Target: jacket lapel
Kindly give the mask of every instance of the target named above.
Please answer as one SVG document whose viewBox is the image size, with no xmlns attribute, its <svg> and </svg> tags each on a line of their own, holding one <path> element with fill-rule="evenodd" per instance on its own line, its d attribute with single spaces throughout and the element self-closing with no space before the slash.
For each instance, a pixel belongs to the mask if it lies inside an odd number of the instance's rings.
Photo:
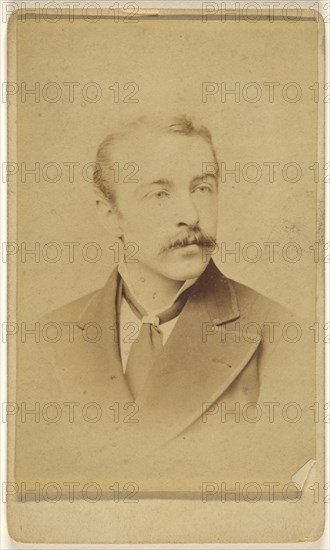
<svg viewBox="0 0 330 550">
<path fill-rule="evenodd" d="M 139 400 L 141 414 L 146 427 L 152 423 L 159 428 L 154 439 L 154 444 L 171 439 L 180 433 L 192 423 L 200 417 L 205 408 L 220 397 L 245 367 L 256 350 L 260 342 L 260 338 L 242 338 L 239 320 L 240 315 L 234 290 L 231 284 L 211 261 L 194 288 L 171 334 L 157 363 L 149 376 Z"/>
<path fill-rule="evenodd" d="M 258 347 L 261 338 L 242 336 L 239 320 L 240 314 L 234 290 L 230 282 L 222 274 L 211 260 L 193 290 L 163 350 L 149 376 L 142 392 L 137 401 L 139 422 L 135 427 L 134 432 L 130 431 L 130 445 L 141 452 L 148 452 L 177 436 L 202 415 L 203 411 L 220 397 L 243 370 Z M 88 323 L 97 323 L 102 329 L 102 338 L 93 348 L 96 376 L 101 375 L 103 399 L 130 402 L 134 400 L 122 371 L 118 339 L 117 299 L 120 282 L 118 271 L 114 270 L 105 286 L 88 304 L 80 319 L 79 326 L 85 331 Z"/>
<path fill-rule="evenodd" d="M 95 375 L 101 384 L 104 399 L 109 402 L 115 398 L 116 401 L 132 402 L 134 399 L 129 389 L 123 373 L 120 355 L 117 305 L 118 303 L 118 294 L 120 291 L 120 279 L 117 268 L 111 274 L 104 288 L 92 297 L 80 317 L 78 324 L 82 331 L 91 329 L 87 328 L 94 324 L 99 328 L 101 335 L 100 339 L 96 343 L 89 346 L 91 356 L 89 360 L 92 367 L 95 371 Z"/>
</svg>

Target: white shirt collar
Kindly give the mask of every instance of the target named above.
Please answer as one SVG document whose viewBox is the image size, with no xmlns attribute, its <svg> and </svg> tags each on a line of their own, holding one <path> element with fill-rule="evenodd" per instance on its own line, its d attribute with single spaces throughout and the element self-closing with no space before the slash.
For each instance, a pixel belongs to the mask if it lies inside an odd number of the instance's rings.
<svg viewBox="0 0 330 550">
<path fill-rule="evenodd" d="M 155 310 L 151 310 L 144 306 L 139 299 L 137 299 L 134 292 L 131 284 L 127 267 L 125 262 L 121 261 L 118 266 L 118 271 L 127 286 L 133 297 L 135 297 L 138 303 L 151 315 L 156 315 L 166 310 L 171 307 L 176 300 L 185 290 L 193 285 L 198 279 L 198 277 L 193 279 L 189 279 L 185 281 L 176 294 L 173 299 L 172 302 L 166 305 L 160 309 Z"/>
</svg>

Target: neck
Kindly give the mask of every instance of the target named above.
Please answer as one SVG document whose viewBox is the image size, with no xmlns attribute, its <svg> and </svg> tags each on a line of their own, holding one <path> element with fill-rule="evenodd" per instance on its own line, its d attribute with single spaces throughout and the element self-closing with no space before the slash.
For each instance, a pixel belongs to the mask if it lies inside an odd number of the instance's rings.
<svg viewBox="0 0 330 550">
<path fill-rule="evenodd" d="M 141 305 L 145 307 L 148 310 L 156 310 L 161 309 L 166 306 L 172 301 L 182 285 L 185 281 L 178 281 L 170 279 L 158 273 L 153 271 L 146 266 L 139 263 L 126 263 L 126 269 L 129 277 L 129 281 L 135 296 Z"/>
</svg>

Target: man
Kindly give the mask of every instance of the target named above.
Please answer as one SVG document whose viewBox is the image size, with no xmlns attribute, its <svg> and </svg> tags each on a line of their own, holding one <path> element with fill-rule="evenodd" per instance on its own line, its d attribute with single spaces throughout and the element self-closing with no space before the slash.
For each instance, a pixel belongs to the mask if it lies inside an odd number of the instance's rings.
<svg viewBox="0 0 330 550">
<path fill-rule="evenodd" d="M 97 479 L 102 486 L 109 485 L 109 479 L 136 479 L 144 491 L 197 491 L 204 479 L 244 480 L 266 480 L 284 484 L 314 456 L 313 415 L 307 411 L 314 402 L 314 357 L 310 333 L 287 311 L 254 291 L 225 277 L 211 260 L 216 248 L 218 206 L 219 202 L 218 164 L 210 132 L 183 115 L 166 121 L 142 118 L 105 139 L 98 150 L 95 177 L 97 208 L 107 231 L 122 241 L 123 257 L 103 288 L 52 313 L 44 322 L 76 327 L 74 337 L 46 344 L 45 360 L 36 360 L 36 349 L 30 352 L 31 369 L 18 375 L 18 387 L 24 388 L 24 400 L 61 404 L 61 413 L 67 406 L 73 419 L 39 423 L 17 422 L 17 478 L 44 479 L 47 471 L 56 479 Z M 86 414 L 78 414 L 82 406 Z"/>
</svg>

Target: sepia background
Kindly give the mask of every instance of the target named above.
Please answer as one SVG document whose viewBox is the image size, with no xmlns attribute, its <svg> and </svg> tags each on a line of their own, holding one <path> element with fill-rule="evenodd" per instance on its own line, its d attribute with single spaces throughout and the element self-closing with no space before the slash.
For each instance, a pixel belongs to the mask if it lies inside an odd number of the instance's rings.
<svg viewBox="0 0 330 550">
<path fill-rule="evenodd" d="M 16 70 L 18 89 L 12 96 L 17 108 L 17 152 L 18 174 L 17 199 L 17 215 L 18 270 L 24 277 L 20 278 L 19 305 L 23 317 L 31 309 L 40 315 L 103 285 L 115 263 L 113 240 L 104 230 L 97 217 L 90 180 L 97 147 L 105 136 L 123 123 L 143 114 L 184 113 L 194 116 L 211 129 L 219 161 L 230 172 L 238 162 L 238 175 L 223 172 L 219 198 L 219 223 L 218 238 L 221 248 L 215 260 L 225 274 L 278 301 L 304 316 L 312 315 L 315 302 L 316 283 L 315 244 L 318 240 L 316 216 L 321 206 L 317 204 L 317 179 L 315 165 L 320 159 L 318 155 L 318 111 L 320 104 L 316 99 L 318 83 L 318 26 L 310 21 L 284 23 L 278 20 L 252 22 L 218 21 L 159 19 L 114 21 L 111 17 L 93 22 L 84 19 L 35 22 L 32 16 L 16 23 Z M 33 249 L 36 242 L 40 248 L 40 262 L 31 254 L 24 255 L 24 248 Z M 74 261 L 69 256 L 68 242 L 75 242 Z M 38 163 L 40 175 L 26 173 Z M 99 248 L 84 248 L 90 242 L 98 242 Z M 276 243 L 272 260 L 270 246 L 263 243 Z M 26 93 L 34 88 L 39 95 Z M 269 173 L 274 162 L 274 177 Z M 225 253 L 235 248 L 236 254 Z M 236 87 L 236 95 L 228 93 Z"/>
<path fill-rule="evenodd" d="M 32 15 L 21 21 L 18 16 L 11 21 L 10 80 L 16 82 L 11 95 L 12 115 L 10 126 L 11 161 L 17 163 L 18 174 L 10 178 L 10 241 L 17 241 L 16 267 L 17 303 L 17 322 L 34 320 L 49 311 L 103 285 L 115 264 L 112 239 L 106 234 L 97 218 L 91 184 L 82 173 L 85 165 L 93 162 L 100 141 L 121 124 L 143 114 L 184 113 L 195 117 L 211 129 L 219 161 L 230 171 L 239 162 L 239 182 L 229 173 L 220 188 L 218 241 L 229 249 L 239 250 L 238 256 L 218 254 L 215 261 L 226 275 L 257 290 L 314 322 L 316 297 L 321 292 L 317 284 L 317 264 L 313 247 L 322 234 L 322 172 L 315 178 L 315 162 L 322 164 L 323 136 L 320 114 L 323 100 L 320 71 L 322 28 L 308 15 L 297 22 L 280 20 L 209 20 L 166 17 L 114 21 L 111 16 L 94 22 L 82 18 L 38 21 Z M 9 512 L 12 534 L 20 540 L 38 542 L 208 542 L 221 541 L 259 542 L 313 540 L 321 533 L 320 506 L 313 504 L 310 493 L 294 507 L 285 502 L 268 505 L 228 502 L 225 509 L 187 501 L 142 501 L 133 509 L 127 505 L 101 502 L 91 506 L 85 503 L 58 503 L 56 515 L 48 503 L 12 504 Z M 99 261 L 85 261 L 82 251 L 87 243 L 98 243 L 103 255 Z M 292 162 L 300 167 L 301 177 L 295 182 L 283 178 L 282 167 Z M 263 251 L 259 261 L 248 261 L 241 250 L 249 243 L 254 243 Z M 250 162 L 262 167 L 260 181 L 247 181 L 243 169 Z M 22 248 L 32 249 L 40 244 L 40 261 L 28 254 L 25 259 Z M 284 248 L 293 241 L 302 252 L 299 261 L 291 262 L 295 250 Z M 25 162 L 27 170 L 40 163 L 40 179 L 32 174 L 23 176 Z M 203 102 L 203 83 L 209 83 L 214 93 Z M 74 261 L 70 261 L 66 243 L 76 243 Z M 277 243 L 273 262 L 264 243 Z M 265 163 L 277 163 L 273 182 Z M 76 163 L 74 181 L 68 175 L 68 163 Z M 227 90 L 238 89 L 238 98 L 231 94 L 223 95 L 223 83 Z M 40 87 L 40 98 L 23 91 Z M 99 101 L 89 100 L 95 90 L 102 90 Z M 258 101 L 251 101 L 256 89 L 263 91 Z M 47 243 L 56 243 L 53 249 L 47 248 L 46 260 L 42 253 Z M 74 83 L 74 95 L 70 97 L 66 83 Z M 61 166 L 62 172 L 57 182 L 54 164 Z M 294 101 L 295 90 L 301 90 L 301 99 Z M 269 89 L 274 85 L 274 99 L 270 100 Z M 59 261 L 49 259 L 59 251 Z M 61 90 L 60 100 L 51 101 Z M 41 173 L 48 165 L 47 178 Z M 243 87 L 254 82 L 258 87 Z"/>
</svg>

